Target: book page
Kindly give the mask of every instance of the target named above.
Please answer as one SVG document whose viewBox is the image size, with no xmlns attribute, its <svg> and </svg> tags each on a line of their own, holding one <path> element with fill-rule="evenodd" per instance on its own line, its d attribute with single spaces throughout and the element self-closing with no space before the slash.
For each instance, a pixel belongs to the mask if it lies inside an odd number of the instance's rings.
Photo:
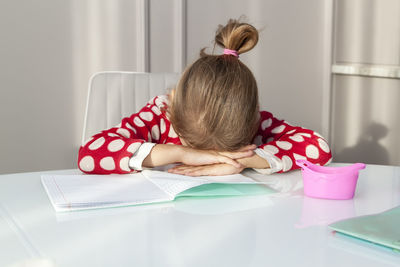
<svg viewBox="0 0 400 267">
<path fill-rule="evenodd" d="M 48 175 L 42 176 L 42 182 L 54 206 L 63 207 L 67 207 L 71 209 L 78 208 L 103 207 L 128 205 L 149 203 L 173 200 L 170 196 L 139 173 L 126 175 Z"/>
<path fill-rule="evenodd" d="M 142 171 L 143 175 L 170 195 L 174 197 L 180 193 L 188 189 L 202 185 L 206 184 L 215 183 L 238 184 L 256 184 L 260 183 L 240 174 L 220 176 L 204 176 L 196 177 L 174 174 L 166 172 L 150 170 Z"/>
</svg>

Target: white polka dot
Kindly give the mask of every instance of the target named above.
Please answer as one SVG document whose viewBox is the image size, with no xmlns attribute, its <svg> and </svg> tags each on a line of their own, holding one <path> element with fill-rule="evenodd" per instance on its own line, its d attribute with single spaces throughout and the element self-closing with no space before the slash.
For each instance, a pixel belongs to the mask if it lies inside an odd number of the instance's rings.
<svg viewBox="0 0 400 267">
<path fill-rule="evenodd" d="M 274 141 L 274 138 L 272 137 L 268 137 L 270 138 L 267 138 L 266 142 L 268 142 L 266 143 L 270 142 Z"/>
<path fill-rule="evenodd" d="M 159 116 L 161 115 L 161 111 L 159 110 L 160 109 L 155 106 L 154 106 L 150 109 L 158 116 Z"/>
<path fill-rule="evenodd" d="M 269 117 L 269 119 L 263 121 L 261 125 L 261 127 L 263 131 L 267 128 L 271 126 L 272 122 L 272 121 Z"/>
<path fill-rule="evenodd" d="M 262 136 L 260 135 L 258 135 L 254 138 L 253 143 L 256 144 L 258 146 L 262 144 Z"/>
<path fill-rule="evenodd" d="M 80 169 L 87 172 L 90 172 L 94 170 L 94 161 L 93 157 L 89 156 L 85 156 L 80 160 L 79 165 Z"/>
<path fill-rule="evenodd" d="M 129 157 L 125 157 L 121 159 L 119 165 L 121 169 L 125 171 L 129 172 L 132 170 L 129 167 Z"/>
<path fill-rule="evenodd" d="M 148 121 L 152 121 L 153 117 L 153 114 L 150 112 L 141 112 L 139 115 L 143 120 Z"/>
<path fill-rule="evenodd" d="M 83 143 L 85 144 L 85 145 L 92 141 L 94 138 L 95 137 L 91 137 Z"/>
<path fill-rule="evenodd" d="M 279 149 L 276 147 L 272 145 L 266 145 L 263 149 L 268 152 L 273 153 L 271 154 L 275 154 L 279 152 Z"/>
<path fill-rule="evenodd" d="M 110 171 L 115 169 L 115 163 L 113 158 L 111 157 L 105 157 L 100 160 L 100 165 L 104 170 L 108 170 Z"/>
<path fill-rule="evenodd" d="M 323 139 L 319 138 L 318 141 L 320 147 L 324 152 L 329 153 L 330 151 L 330 149 L 328 145 Z"/>
<path fill-rule="evenodd" d="M 319 156 L 319 152 L 317 147 L 313 145 L 308 145 L 306 148 L 306 156 L 313 159 L 317 159 Z"/>
<path fill-rule="evenodd" d="M 158 107 L 159 108 L 163 105 L 162 101 L 160 99 L 159 100 L 157 96 L 154 100 L 154 105 Z"/>
<path fill-rule="evenodd" d="M 304 137 L 302 135 L 296 134 L 292 136 L 289 136 L 289 140 L 290 139 L 296 142 L 302 142 L 304 141 Z"/>
<path fill-rule="evenodd" d="M 170 129 L 168 135 L 170 138 L 177 138 L 178 136 L 174 130 L 171 124 Z"/>
<path fill-rule="evenodd" d="M 141 143 L 137 142 L 135 143 L 133 143 L 128 146 L 127 151 L 133 153 L 135 153 L 137 150 L 141 145 Z"/>
<path fill-rule="evenodd" d="M 321 138 L 322 138 L 324 137 L 317 132 L 314 132 L 315 135 Z"/>
<path fill-rule="evenodd" d="M 274 133 L 280 133 L 287 127 L 285 125 L 281 125 L 279 126 L 274 128 L 271 132 Z"/>
<path fill-rule="evenodd" d="M 107 147 L 110 152 L 115 152 L 121 150 L 125 144 L 125 142 L 124 141 L 120 139 L 118 139 L 111 141 L 108 145 L 108 147 Z"/>
<path fill-rule="evenodd" d="M 129 130 L 122 128 L 118 128 L 116 132 L 124 137 L 128 138 L 130 137 L 130 133 Z"/>
<path fill-rule="evenodd" d="M 126 122 L 125 127 L 131 129 L 136 135 L 137 131 L 136 130 L 131 124 L 127 123 Z"/>
<path fill-rule="evenodd" d="M 149 131 L 148 134 L 147 140 L 148 142 L 152 142 L 152 137 Z"/>
<path fill-rule="evenodd" d="M 282 157 L 283 169 L 284 172 L 290 170 L 292 168 L 293 164 L 293 163 L 290 157 L 285 155 L 285 156 Z"/>
<path fill-rule="evenodd" d="M 88 147 L 90 150 L 95 150 L 99 148 L 104 144 L 105 140 L 105 138 L 103 137 L 101 137 L 99 138 L 90 144 Z"/>
<path fill-rule="evenodd" d="M 120 137 L 120 136 L 114 133 L 108 133 L 107 135 L 111 137 Z"/>
<path fill-rule="evenodd" d="M 285 134 L 291 134 L 295 132 L 297 130 L 295 129 L 289 131 Z"/>
<path fill-rule="evenodd" d="M 311 134 L 307 133 L 296 133 L 298 134 L 306 137 L 311 138 Z"/>
<path fill-rule="evenodd" d="M 158 126 L 159 125 L 154 125 L 151 130 L 151 134 L 153 139 L 155 140 L 159 140 L 160 134 L 160 130 Z"/>
<path fill-rule="evenodd" d="M 165 122 L 163 118 L 161 118 L 160 123 L 160 130 L 161 134 L 164 134 L 166 130 L 166 126 Z"/>
<path fill-rule="evenodd" d="M 276 143 L 278 147 L 282 148 L 280 149 L 288 150 L 292 148 L 292 144 L 290 142 L 284 141 L 277 141 Z"/>
<path fill-rule="evenodd" d="M 157 105 L 155 106 L 162 107 L 165 105 L 164 102 L 167 102 L 167 97 L 165 96 L 160 96 L 156 97 L 156 98 L 154 102 Z"/>
<path fill-rule="evenodd" d="M 139 117 L 135 117 L 134 120 L 135 125 L 139 126 L 137 127 L 142 127 L 146 125 L 144 123 Z"/>
<path fill-rule="evenodd" d="M 294 156 L 295 160 L 306 160 L 308 159 L 304 156 L 294 153 L 293 154 L 293 158 Z"/>
</svg>

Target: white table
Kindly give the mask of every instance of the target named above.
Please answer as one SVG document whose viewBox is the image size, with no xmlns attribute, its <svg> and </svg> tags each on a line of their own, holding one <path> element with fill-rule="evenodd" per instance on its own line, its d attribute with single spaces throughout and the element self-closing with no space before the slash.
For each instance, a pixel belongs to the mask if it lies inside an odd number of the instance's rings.
<svg viewBox="0 0 400 267">
<path fill-rule="evenodd" d="M 0 175 L 0 266 L 17 266 L 22 262 L 29 260 L 48 259 L 49 266 L 216 266 L 335 266 L 400 266 L 400 254 L 359 241 L 350 240 L 333 234 L 327 227 L 330 222 L 340 219 L 381 212 L 400 204 L 400 167 L 370 165 L 360 173 L 355 199 L 338 201 L 311 199 L 302 195 L 300 171 L 271 176 L 266 180 L 279 183 L 291 191 L 274 195 L 245 197 L 203 199 L 198 198 L 180 199 L 172 203 L 56 214 L 40 182 L 40 177 L 42 173 L 65 174 L 79 173 L 73 170 Z"/>
</svg>

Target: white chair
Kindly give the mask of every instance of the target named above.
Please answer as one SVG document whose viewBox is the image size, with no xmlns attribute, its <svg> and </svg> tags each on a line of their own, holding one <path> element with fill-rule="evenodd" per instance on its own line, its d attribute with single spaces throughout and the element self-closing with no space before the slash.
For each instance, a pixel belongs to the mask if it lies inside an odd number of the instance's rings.
<svg viewBox="0 0 400 267">
<path fill-rule="evenodd" d="M 178 80 L 178 74 L 174 73 L 149 73 L 127 72 L 100 72 L 93 75 L 90 80 L 89 84 L 87 101 L 82 138 L 82 144 L 92 136 L 102 130 L 107 129 L 116 125 L 120 122 L 122 118 L 139 111 L 149 100 L 155 96 L 167 93 L 168 89 L 173 88 Z"/>
</svg>

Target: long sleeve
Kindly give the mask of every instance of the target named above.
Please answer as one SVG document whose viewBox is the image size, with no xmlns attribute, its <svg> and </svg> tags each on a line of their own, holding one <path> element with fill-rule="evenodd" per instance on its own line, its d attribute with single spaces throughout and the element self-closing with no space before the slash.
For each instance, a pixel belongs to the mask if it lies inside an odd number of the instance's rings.
<svg viewBox="0 0 400 267">
<path fill-rule="evenodd" d="M 93 136 L 79 149 L 78 162 L 78 166 L 80 170 L 86 173 L 97 174 L 107 174 L 116 173 L 121 174 L 130 172 L 141 169 L 141 163 L 150 151 L 154 143 L 163 144 L 167 143 L 180 144 L 180 140 L 172 128 L 168 119 L 163 111 L 167 104 L 167 96 L 158 96 L 149 101 L 150 102 L 137 113 L 133 114 L 129 117 L 123 118 L 121 123 L 115 127 L 103 131 Z M 139 165 L 136 169 L 129 166 Z M 138 158 L 137 163 L 134 162 L 136 156 Z"/>
<path fill-rule="evenodd" d="M 265 173 L 284 172 L 300 168 L 295 164 L 295 160 L 300 159 L 305 159 L 315 164 L 325 165 L 329 163 L 332 157 L 330 149 L 325 139 L 317 133 L 309 129 L 291 125 L 285 121 L 277 119 L 271 113 L 264 111 L 260 111 L 261 121 L 259 129 L 254 141 L 258 146 L 255 152 L 260 156 L 266 159 L 270 163 L 271 169 L 255 169 L 260 172 Z"/>
</svg>

